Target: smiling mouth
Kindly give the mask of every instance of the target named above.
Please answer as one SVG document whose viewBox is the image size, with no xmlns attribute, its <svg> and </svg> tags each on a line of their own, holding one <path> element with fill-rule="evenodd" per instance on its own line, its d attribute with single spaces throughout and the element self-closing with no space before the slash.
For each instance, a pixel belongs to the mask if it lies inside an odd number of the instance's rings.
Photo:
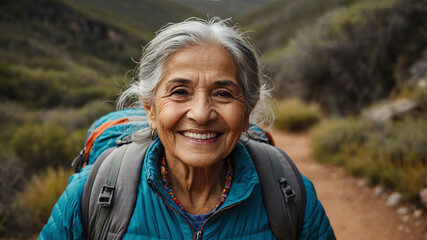
<svg viewBox="0 0 427 240">
<path fill-rule="evenodd" d="M 180 132 L 180 134 L 188 138 L 199 140 L 208 140 L 216 138 L 220 136 L 222 134 L 218 133 L 203 133 L 185 132 Z"/>
</svg>

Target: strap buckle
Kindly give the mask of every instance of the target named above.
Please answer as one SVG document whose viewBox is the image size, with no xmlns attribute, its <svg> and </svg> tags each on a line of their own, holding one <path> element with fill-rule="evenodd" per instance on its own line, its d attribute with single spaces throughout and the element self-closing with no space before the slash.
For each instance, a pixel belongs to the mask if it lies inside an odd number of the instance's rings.
<svg viewBox="0 0 427 240">
<path fill-rule="evenodd" d="M 83 148 L 80 152 L 78 156 L 74 159 L 71 165 L 71 166 L 75 166 L 75 173 L 76 173 L 80 172 L 84 165 L 87 161 L 85 154 L 86 148 Z"/>
<path fill-rule="evenodd" d="M 128 144 L 132 142 L 131 136 L 132 138 L 131 134 L 129 135 L 128 135 L 121 139 L 116 140 L 116 145 L 119 147 L 125 144 Z"/>
<path fill-rule="evenodd" d="M 296 193 L 292 187 L 288 184 L 286 179 L 282 177 L 282 178 L 279 179 L 279 183 L 280 183 L 283 194 L 284 194 L 285 202 L 294 201 L 296 200 Z"/>
<path fill-rule="evenodd" d="M 116 187 L 106 184 L 105 184 L 102 189 L 99 196 L 98 201 L 98 205 L 100 205 L 102 207 L 110 207 L 110 206 L 112 202 L 112 198 L 114 193 L 114 188 Z"/>
</svg>

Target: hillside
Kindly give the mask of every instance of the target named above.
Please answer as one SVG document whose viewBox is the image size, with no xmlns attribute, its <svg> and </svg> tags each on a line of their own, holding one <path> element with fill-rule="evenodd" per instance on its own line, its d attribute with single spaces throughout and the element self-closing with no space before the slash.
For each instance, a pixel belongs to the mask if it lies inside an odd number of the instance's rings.
<svg viewBox="0 0 427 240">
<path fill-rule="evenodd" d="M 153 33 L 166 24 L 170 22 L 177 22 L 193 16 L 202 16 L 196 10 L 192 10 L 191 8 L 169 0 L 127 0 L 123 1 L 107 0 L 60 0 L 76 10 L 81 12 L 95 19 L 126 30 L 133 33 L 137 36 L 143 37 L 145 41 L 149 40 L 153 37 Z"/>
<path fill-rule="evenodd" d="M 309 0 L 296 1 L 282 0 L 264 6 L 240 18 L 240 22 L 246 29 L 255 30 L 253 36 L 263 55 L 263 62 L 275 81 L 277 97 L 298 97 L 319 103 L 326 113 L 343 115 L 356 114 L 369 104 L 397 94 L 405 88 L 411 88 L 417 80 L 411 80 L 411 69 L 420 61 L 424 61 L 422 55 L 427 43 L 424 29 L 427 25 L 426 1 L 384 0 L 380 1 L 324 0 L 319 1 Z M 418 67 L 418 80 L 423 74 Z"/>
<path fill-rule="evenodd" d="M 0 16 L 0 29 L 6 34 L 2 34 L 0 38 L 1 74 L 10 78 L 14 78 L 15 82 L 6 81 L 4 76 L 1 80 L 1 99 L 22 102 L 37 107 L 77 107 L 92 99 L 83 100 L 81 94 L 87 95 L 89 98 L 112 99 L 118 90 L 117 81 L 123 81 L 126 71 L 133 69 L 134 65 L 131 59 L 138 59 L 141 52 L 141 46 L 145 45 L 154 34 L 154 30 L 171 21 L 179 21 L 196 14 L 192 11 L 172 3 L 166 4 L 156 1 L 145 1 L 144 7 L 140 1 L 121 1 L 120 8 L 115 7 L 114 1 L 103 1 L 103 4 L 97 5 L 97 1 L 65 1 L 42 0 L 38 1 L 3 1 Z M 145 17 L 133 17 L 138 15 L 136 11 L 130 12 L 136 2 L 139 4 L 137 9 L 144 9 L 139 13 Z M 40 89 L 48 89 L 55 96 L 46 96 L 46 92 Z M 69 96 L 77 95 L 72 99 L 63 99 L 66 91 Z M 22 10 L 22 4 L 28 6 Z M 89 92 L 88 88 L 92 88 L 93 92 Z M 32 79 L 30 84 L 27 79 Z"/>
<path fill-rule="evenodd" d="M 210 17 L 219 16 L 223 18 L 230 18 L 230 17 L 234 20 L 239 16 L 246 14 L 247 12 L 258 8 L 265 5 L 278 0 L 167 0 L 179 3 L 195 10 L 198 12 L 200 12 L 203 18 Z"/>
<path fill-rule="evenodd" d="M 286 0 L 278 0 L 264 5 L 238 17 L 238 21 L 247 29 L 255 32 L 254 37 L 257 43 L 257 45 L 262 51 L 264 55 L 268 55 L 271 52 L 281 48 L 283 46 L 292 38 L 296 35 L 297 31 L 306 26 L 311 25 L 315 22 L 315 20 L 327 12 L 337 8 L 344 7 L 356 2 L 356 0 L 302 0 L 298 1 Z"/>
</svg>

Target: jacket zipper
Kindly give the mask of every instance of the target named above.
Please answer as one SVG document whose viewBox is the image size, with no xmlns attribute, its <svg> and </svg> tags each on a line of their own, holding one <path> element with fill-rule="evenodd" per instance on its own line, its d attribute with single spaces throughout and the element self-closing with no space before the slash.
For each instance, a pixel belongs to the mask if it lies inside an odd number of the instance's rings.
<svg viewBox="0 0 427 240">
<path fill-rule="evenodd" d="M 196 235 L 196 240 L 201 240 L 201 238 L 202 232 L 200 231 L 198 231 Z"/>
<path fill-rule="evenodd" d="M 210 219 L 221 212 L 222 212 L 235 206 L 240 204 L 246 200 L 242 200 L 242 201 L 237 202 L 229 206 L 223 208 L 217 211 L 210 216 L 205 222 L 202 227 L 200 231 L 197 232 L 197 236 L 196 240 L 201 240 L 202 232 L 205 226 Z"/>
<path fill-rule="evenodd" d="M 193 234 L 193 238 L 196 240 L 200 240 L 201 238 L 201 231 L 198 231 L 196 235 L 196 233 L 193 228 L 190 222 L 179 212 L 172 207 L 167 203 L 165 201 L 158 193 L 153 184 L 152 181 L 148 181 L 149 184 L 153 190 L 156 194 L 161 200 L 165 205 L 175 212 L 187 222 L 191 229 Z"/>
<path fill-rule="evenodd" d="M 239 201 L 229 206 L 223 208 L 212 214 L 205 222 L 202 227 L 200 231 L 195 232 L 191 224 L 183 215 L 173 208 L 167 203 L 163 200 L 163 198 L 159 195 L 154 186 L 152 182 L 153 181 L 148 181 L 150 186 L 163 203 L 175 212 L 185 220 L 189 225 L 193 233 L 193 236 L 195 240 L 201 240 L 202 238 L 202 233 L 204 228 L 207 223 L 211 218 L 219 213 L 231 208 L 232 207 L 233 207 L 240 204 L 246 200 Z"/>
</svg>

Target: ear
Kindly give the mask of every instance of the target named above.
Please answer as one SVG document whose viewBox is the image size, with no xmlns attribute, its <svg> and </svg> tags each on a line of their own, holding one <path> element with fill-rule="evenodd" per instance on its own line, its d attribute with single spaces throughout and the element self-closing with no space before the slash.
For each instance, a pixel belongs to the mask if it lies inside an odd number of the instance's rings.
<svg viewBox="0 0 427 240">
<path fill-rule="evenodd" d="M 155 116 L 156 116 L 155 112 L 155 108 L 151 105 L 149 105 L 144 102 L 144 109 L 147 116 L 149 125 L 152 129 L 156 130 L 156 121 Z"/>
</svg>

